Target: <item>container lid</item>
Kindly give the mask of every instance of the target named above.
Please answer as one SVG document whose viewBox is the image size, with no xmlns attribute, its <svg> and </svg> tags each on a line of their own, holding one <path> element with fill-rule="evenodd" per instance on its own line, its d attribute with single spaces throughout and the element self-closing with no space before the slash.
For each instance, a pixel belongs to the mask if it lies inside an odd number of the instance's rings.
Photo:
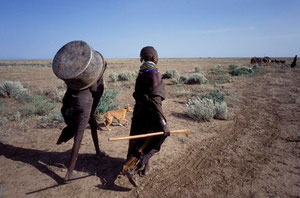
<svg viewBox="0 0 300 198">
<path fill-rule="evenodd" d="M 72 41 L 64 45 L 56 54 L 53 60 L 53 62 L 52 67 L 53 71 L 57 77 L 64 80 L 69 79 L 75 78 L 76 77 L 86 70 L 92 58 L 92 50 L 93 50 L 86 42 L 78 40 L 79 41 Z"/>
</svg>

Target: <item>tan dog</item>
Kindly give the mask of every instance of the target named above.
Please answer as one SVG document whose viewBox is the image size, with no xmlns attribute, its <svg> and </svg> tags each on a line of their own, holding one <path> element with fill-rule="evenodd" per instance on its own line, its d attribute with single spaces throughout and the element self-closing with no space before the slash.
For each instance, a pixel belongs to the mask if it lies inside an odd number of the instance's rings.
<svg viewBox="0 0 300 198">
<path fill-rule="evenodd" d="M 127 111 L 131 112 L 134 110 L 128 105 L 126 105 L 124 109 L 114 110 L 108 111 L 102 115 L 99 114 L 99 110 L 97 113 L 97 115 L 100 119 L 100 117 L 105 117 L 105 119 L 104 124 L 106 128 L 110 131 L 111 129 L 109 127 L 111 124 L 114 118 L 118 120 L 118 122 L 123 121 L 124 121 L 127 125 L 129 121 L 125 119 L 125 118 Z"/>
</svg>

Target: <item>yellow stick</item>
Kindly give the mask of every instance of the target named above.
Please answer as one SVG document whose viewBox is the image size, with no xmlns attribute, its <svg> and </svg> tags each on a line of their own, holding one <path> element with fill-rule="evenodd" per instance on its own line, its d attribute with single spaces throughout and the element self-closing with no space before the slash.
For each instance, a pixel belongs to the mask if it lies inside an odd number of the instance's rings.
<svg viewBox="0 0 300 198">
<path fill-rule="evenodd" d="M 123 140 L 132 139 L 143 138 L 153 136 L 162 135 L 165 133 L 163 132 L 153 132 L 155 133 L 151 133 L 139 135 L 129 136 L 114 138 L 110 138 L 107 140 L 112 141 L 116 141 Z M 181 129 L 183 130 L 174 130 L 169 132 L 172 133 L 182 133 L 186 134 L 187 137 L 190 133 L 190 131 L 186 129 Z"/>
</svg>

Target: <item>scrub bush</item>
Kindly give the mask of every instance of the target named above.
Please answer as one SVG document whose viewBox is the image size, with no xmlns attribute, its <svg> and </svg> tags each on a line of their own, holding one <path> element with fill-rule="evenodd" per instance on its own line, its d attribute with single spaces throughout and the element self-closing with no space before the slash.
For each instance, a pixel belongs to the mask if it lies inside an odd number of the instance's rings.
<svg viewBox="0 0 300 198">
<path fill-rule="evenodd" d="M 215 110 L 216 112 L 214 116 L 215 119 L 224 120 L 228 119 L 227 118 L 228 109 L 227 107 L 227 103 L 223 101 L 224 102 L 216 102 L 215 105 Z"/>
<path fill-rule="evenodd" d="M 98 110 L 101 115 L 107 111 L 115 109 L 118 107 L 118 104 L 115 104 L 115 100 L 116 96 L 121 92 L 117 90 L 116 91 L 108 89 L 105 89 L 105 90 L 96 109 L 96 113 Z"/>
<path fill-rule="evenodd" d="M 194 72 L 196 73 L 200 73 L 200 67 L 194 67 Z"/>
<path fill-rule="evenodd" d="M 254 69 L 253 68 L 245 67 L 238 68 L 236 65 L 229 65 L 229 74 L 233 76 L 239 76 L 245 74 L 247 75 L 253 73 L 254 71 Z"/>
<path fill-rule="evenodd" d="M 132 79 L 136 78 L 137 74 L 136 72 L 122 72 L 124 73 L 120 73 L 118 76 L 118 81 L 128 81 Z"/>
<path fill-rule="evenodd" d="M 185 105 L 186 105 L 185 112 L 187 116 L 193 119 L 203 121 L 211 121 L 213 118 L 218 119 L 226 120 L 228 111 L 226 102 L 215 102 L 211 99 L 207 98 L 196 97 L 196 98 L 189 99 Z"/>
<path fill-rule="evenodd" d="M 17 98 L 21 96 L 19 95 L 23 95 L 28 93 L 28 90 L 25 88 L 23 86 L 19 81 L 5 81 L 0 83 L 0 97 L 9 98 Z"/>
<path fill-rule="evenodd" d="M 226 69 L 223 67 L 219 65 L 216 67 L 211 69 L 211 74 L 216 75 L 223 75 L 227 73 Z"/>
<path fill-rule="evenodd" d="M 117 82 L 118 78 L 118 74 L 116 73 L 111 73 L 109 76 L 110 81 L 113 82 Z"/>
<path fill-rule="evenodd" d="M 208 81 L 206 77 L 202 74 L 198 73 L 193 74 L 189 75 L 187 81 L 186 79 L 186 84 L 206 84 Z"/>
<path fill-rule="evenodd" d="M 188 116 L 189 117 L 193 119 L 205 121 L 209 121 L 214 117 L 215 113 L 215 109 L 213 100 L 205 98 L 196 97 L 195 99 L 189 99 L 187 103 L 186 102 L 186 107 L 185 111 Z"/>
<path fill-rule="evenodd" d="M 170 69 L 166 71 L 162 76 L 163 79 L 174 79 L 178 80 L 180 75 L 178 71 L 174 69 Z"/>
<path fill-rule="evenodd" d="M 50 113 L 56 108 L 58 107 L 58 105 L 54 103 L 53 103 L 48 99 L 42 96 L 38 95 L 30 95 L 30 97 L 31 103 L 27 104 L 23 109 L 23 117 L 30 117 L 36 115 L 44 116 L 49 114 Z"/>
</svg>

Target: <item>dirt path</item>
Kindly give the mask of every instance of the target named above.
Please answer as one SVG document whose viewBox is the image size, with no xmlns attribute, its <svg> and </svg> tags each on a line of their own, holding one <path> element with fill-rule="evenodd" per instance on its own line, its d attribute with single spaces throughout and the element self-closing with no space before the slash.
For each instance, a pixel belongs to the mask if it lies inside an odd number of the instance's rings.
<svg viewBox="0 0 300 198">
<path fill-rule="evenodd" d="M 109 155 L 97 161 L 93 157 L 94 150 L 89 132 L 85 133 L 76 167 L 76 173 L 84 177 L 67 184 L 59 185 L 66 172 L 64 165 L 69 159 L 72 141 L 56 147 L 55 143 L 60 132 L 61 128 L 41 129 L 26 123 L 22 125 L 28 129 L 18 131 L 8 130 L 1 134 L 0 149 L 0 197 L 131 197 L 260 197 L 300 197 L 300 70 L 279 67 L 265 67 L 252 77 L 236 77 L 230 85 L 229 90 L 233 94 L 227 102 L 232 114 L 232 119 L 226 121 L 196 122 L 182 117 L 183 105 L 181 99 L 169 97 L 165 103 L 168 108 L 165 112 L 169 123 L 174 129 L 189 128 L 192 132 L 190 137 L 175 136 L 168 138 L 160 153 L 152 158 L 155 171 L 143 178 L 138 178 L 139 188 L 133 188 L 126 178 L 118 176 L 118 172 L 122 166 L 128 146 L 126 142 L 107 143 L 107 137 L 122 136 L 128 135 L 129 127 L 115 127 L 112 132 L 103 131 L 99 130 L 101 148 Z"/>
<path fill-rule="evenodd" d="M 264 197 L 300 197 L 300 139 L 299 134 L 300 108 L 299 101 L 293 103 L 293 98 L 299 98 L 299 71 L 276 69 L 268 69 L 255 76 L 233 88 L 240 91 L 239 104 L 235 108 L 239 109 L 231 122 L 216 132 L 218 135 L 201 142 L 197 142 L 190 146 L 186 153 L 174 162 L 157 171 L 144 181 L 141 188 L 132 192 L 131 196 L 144 197 Z"/>
</svg>

